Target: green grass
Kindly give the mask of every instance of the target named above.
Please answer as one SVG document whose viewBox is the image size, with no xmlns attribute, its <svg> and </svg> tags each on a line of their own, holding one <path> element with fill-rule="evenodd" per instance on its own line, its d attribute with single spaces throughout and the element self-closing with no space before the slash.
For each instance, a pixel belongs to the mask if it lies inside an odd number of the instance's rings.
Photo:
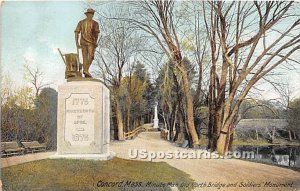
<svg viewBox="0 0 300 191">
<path fill-rule="evenodd" d="M 26 191 L 44 190 L 51 191 L 74 191 L 105 190 L 109 191 L 118 190 L 139 190 L 143 191 L 158 190 L 170 190 L 169 186 L 155 187 L 143 187 L 148 181 L 159 183 L 161 182 L 166 183 L 170 182 L 180 184 L 183 182 L 192 183 L 193 181 L 189 175 L 171 166 L 164 162 L 148 162 L 127 160 L 118 158 L 115 158 L 109 161 L 94 161 L 82 160 L 60 159 L 54 160 L 48 159 L 26 163 L 1 169 L 3 186 L 4 190 L 8 190 L 15 191 L 19 190 Z M 123 186 L 126 181 L 138 182 L 142 182 L 142 187 L 126 186 L 122 188 L 114 187 L 97 187 L 98 181 L 109 182 L 117 182 L 124 181 Z M 191 188 L 178 187 L 179 190 L 191 190 Z"/>
<path fill-rule="evenodd" d="M 242 140 L 240 139 L 234 139 L 233 144 L 234 145 L 238 145 L 236 146 L 243 145 L 251 145 L 256 146 L 254 145 L 259 146 L 265 146 L 272 145 L 268 142 L 266 141 L 268 140 L 262 139 L 255 140 L 253 139 Z"/>
</svg>

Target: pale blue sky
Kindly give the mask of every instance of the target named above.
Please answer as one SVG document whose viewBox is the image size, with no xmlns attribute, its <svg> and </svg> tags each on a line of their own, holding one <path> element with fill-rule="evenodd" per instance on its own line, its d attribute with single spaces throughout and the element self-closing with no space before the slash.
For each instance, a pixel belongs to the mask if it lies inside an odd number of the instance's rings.
<svg viewBox="0 0 300 191">
<path fill-rule="evenodd" d="M 23 78 L 24 71 L 23 67 L 26 58 L 32 67 L 38 66 L 41 71 L 45 74 L 45 82 L 52 82 L 51 87 L 57 89 L 57 86 L 65 82 L 64 75 L 65 66 L 57 50 L 59 48 L 65 53 L 76 52 L 74 36 L 74 30 L 78 22 L 85 17 L 84 12 L 88 6 L 85 1 L 66 1 L 62 2 L 58 1 L 51 2 L 43 1 L 24 2 L 20 1 L 6 1 L 1 8 L 1 50 L 1 65 L 3 74 L 9 73 L 15 80 L 15 84 L 20 85 L 26 84 Z M 282 76 L 283 80 L 289 81 L 295 88 L 296 97 L 300 97 L 300 72 L 293 71 L 286 75 Z M 265 91 L 263 95 L 270 98 L 276 96 L 270 87 L 264 86 Z"/>
<path fill-rule="evenodd" d="M 57 85 L 64 82 L 64 64 L 57 50 L 57 47 L 61 49 L 63 53 L 70 52 L 76 52 L 74 36 L 74 30 L 79 20 L 85 18 L 84 12 L 87 6 L 84 2 L 76 1 L 72 2 L 68 1 L 62 2 L 14 2 L 10 1 L 4 3 L 1 9 L 1 61 L 3 74 L 6 74 L 8 71 L 15 70 L 9 74 L 15 79 L 15 83 L 21 85 L 24 83 L 23 76 L 24 71 L 23 66 L 25 62 L 24 60 L 27 59 L 32 67 L 38 66 L 41 71 L 45 74 L 45 81 L 55 83 L 51 86 L 55 88 Z"/>
</svg>

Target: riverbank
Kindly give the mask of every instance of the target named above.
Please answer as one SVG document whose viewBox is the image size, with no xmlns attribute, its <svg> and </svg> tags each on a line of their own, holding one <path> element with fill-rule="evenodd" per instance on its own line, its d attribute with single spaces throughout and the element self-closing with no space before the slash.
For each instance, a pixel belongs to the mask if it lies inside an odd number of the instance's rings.
<svg viewBox="0 0 300 191">
<path fill-rule="evenodd" d="M 244 145 L 261 146 L 269 146 L 273 145 L 288 146 L 300 146 L 300 142 L 298 141 L 290 141 L 283 139 L 277 139 L 276 138 L 275 143 L 271 143 L 264 139 L 260 139 L 256 140 L 254 139 L 243 140 L 239 139 L 235 139 L 232 144 L 237 146 L 240 145 Z"/>
<path fill-rule="evenodd" d="M 244 140 L 235 138 L 233 142 L 233 146 L 242 146 L 246 145 L 253 146 L 270 146 L 274 145 L 287 146 L 300 146 L 300 141 L 290 141 L 283 139 L 276 139 L 274 144 L 269 142 L 265 139 L 260 139 L 256 140 L 254 139 L 250 139 Z M 201 139 L 200 137 L 200 144 L 202 147 L 206 147 L 208 141 L 207 139 L 202 137 Z"/>
</svg>

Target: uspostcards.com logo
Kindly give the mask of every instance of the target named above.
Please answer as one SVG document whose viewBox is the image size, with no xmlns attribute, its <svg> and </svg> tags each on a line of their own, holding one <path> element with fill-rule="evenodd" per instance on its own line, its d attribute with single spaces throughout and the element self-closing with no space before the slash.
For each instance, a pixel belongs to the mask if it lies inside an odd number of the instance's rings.
<svg viewBox="0 0 300 191">
<path fill-rule="evenodd" d="M 149 151 L 145 149 L 130 149 L 129 148 L 128 153 L 130 159 L 145 159 L 151 161 L 155 159 L 233 159 L 231 158 L 239 159 L 254 159 L 256 154 L 252 151 L 232 151 L 234 152 L 229 151 L 227 152 L 223 155 L 219 155 L 217 151 L 211 152 L 210 152 L 206 150 L 185 150 L 163 151 Z"/>
</svg>

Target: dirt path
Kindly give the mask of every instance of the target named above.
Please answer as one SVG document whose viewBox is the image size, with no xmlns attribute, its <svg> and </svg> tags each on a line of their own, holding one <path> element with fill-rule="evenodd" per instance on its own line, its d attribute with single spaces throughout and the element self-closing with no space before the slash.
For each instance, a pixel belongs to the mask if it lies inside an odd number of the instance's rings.
<svg viewBox="0 0 300 191">
<path fill-rule="evenodd" d="M 300 173 L 295 171 L 279 167 L 268 165 L 234 159 L 178 159 L 175 158 L 171 159 L 155 159 L 151 161 L 155 162 L 162 161 L 166 162 L 172 166 L 185 172 L 191 175 L 192 178 L 198 183 L 207 183 L 205 188 L 196 187 L 195 190 L 243 190 L 241 191 L 248 190 L 276 190 L 280 191 L 291 190 L 300 190 Z M 110 148 L 112 151 L 116 152 L 117 157 L 129 159 L 129 149 L 145 149 L 148 151 L 159 152 L 176 151 L 188 151 L 185 149 L 176 147 L 172 144 L 159 138 L 159 132 L 146 132 L 141 134 L 133 140 L 129 140 L 121 142 L 116 141 L 111 143 Z M 264 187 L 265 182 L 277 183 L 293 183 L 293 188 L 279 187 Z M 237 183 L 237 187 L 224 188 L 218 189 L 221 185 L 219 184 L 227 184 L 229 183 Z M 214 187 L 207 187 L 209 183 L 213 183 Z M 133 160 L 149 160 L 147 159 L 130 159 Z M 238 187 L 240 186 L 247 186 L 245 187 Z M 261 187 L 257 186 L 261 185 Z"/>
</svg>

